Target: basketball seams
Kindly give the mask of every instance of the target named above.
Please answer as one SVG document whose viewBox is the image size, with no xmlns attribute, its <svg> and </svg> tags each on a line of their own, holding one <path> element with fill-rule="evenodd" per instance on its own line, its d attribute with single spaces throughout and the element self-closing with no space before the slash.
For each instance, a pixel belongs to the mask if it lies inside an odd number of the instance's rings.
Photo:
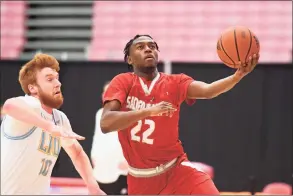
<svg viewBox="0 0 293 196">
<path fill-rule="evenodd" d="M 227 62 L 223 60 L 221 56 L 219 56 L 220 60 L 225 64 L 235 66 L 235 65 Z"/>
<path fill-rule="evenodd" d="M 234 69 L 235 67 L 235 63 L 232 58 L 228 55 L 223 46 L 222 40 L 222 36 L 221 35 L 220 41 L 221 47 L 226 56 L 233 62 Z"/>
<path fill-rule="evenodd" d="M 238 63 L 239 61 L 243 64 L 239 66 L 247 67 L 249 58 L 252 54 L 260 52 L 259 51 L 259 43 L 257 38 L 254 34 L 249 28 L 242 26 L 235 26 L 237 27 L 230 28 L 221 33 L 220 37 L 218 38 L 217 47 L 217 53 L 220 60 L 229 67 L 234 68 L 234 69 L 239 68 Z"/>
<path fill-rule="evenodd" d="M 245 58 L 245 63 L 246 65 L 247 58 L 250 52 L 252 44 L 252 35 L 250 29 L 248 29 L 250 36 L 250 42 L 249 49 Z"/>
<path fill-rule="evenodd" d="M 234 40 L 237 54 L 238 60 L 239 61 L 241 61 L 239 54 L 238 46 L 237 41 L 236 29 L 234 29 Z"/>
</svg>

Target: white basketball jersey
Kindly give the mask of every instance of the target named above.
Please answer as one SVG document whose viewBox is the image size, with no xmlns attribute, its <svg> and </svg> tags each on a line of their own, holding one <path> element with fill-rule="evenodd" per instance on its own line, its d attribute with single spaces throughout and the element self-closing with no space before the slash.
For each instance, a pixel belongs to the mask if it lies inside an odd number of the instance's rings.
<svg viewBox="0 0 293 196">
<path fill-rule="evenodd" d="M 9 195 L 20 194 L 24 195 L 39 194 L 48 194 L 50 187 L 50 177 L 61 148 L 60 138 L 51 136 L 52 135 L 37 127 L 23 123 L 7 115 L 4 118 L 1 125 L 1 195 Z M 63 113 L 57 110 L 53 110 L 53 115 L 48 114 L 45 110 L 42 109 L 38 99 L 30 96 L 20 97 L 30 104 L 34 106 L 35 109 L 39 111 L 41 116 L 46 119 L 54 122 L 58 125 L 63 126 L 63 118 L 67 118 Z"/>
<path fill-rule="evenodd" d="M 100 126 L 100 120 L 102 115 L 103 109 L 100 109 L 96 114 L 96 122 L 95 131 L 91 153 L 91 156 L 97 163 L 94 168 L 94 175 L 97 181 L 101 183 L 111 183 L 116 182 L 120 175 L 127 175 L 128 171 L 126 170 L 121 170 L 118 165 L 126 161 L 124 157 L 122 149 L 119 140 L 117 131 L 115 131 L 105 134 L 102 133 Z M 107 148 L 104 147 L 107 146 Z"/>
</svg>

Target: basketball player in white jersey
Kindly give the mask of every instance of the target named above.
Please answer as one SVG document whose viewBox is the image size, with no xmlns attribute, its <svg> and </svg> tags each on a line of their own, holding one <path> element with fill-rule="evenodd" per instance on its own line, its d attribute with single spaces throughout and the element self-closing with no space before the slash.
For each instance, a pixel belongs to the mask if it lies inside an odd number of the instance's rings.
<svg viewBox="0 0 293 196">
<path fill-rule="evenodd" d="M 63 97 L 60 89 L 61 85 L 58 77 L 59 65 L 58 61 L 52 56 L 44 54 L 37 54 L 34 58 L 22 67 L 19 73 L 19 81 L 26 96 L 17 97 L 6 100 L 3 106 L 4 117 L 1 126 L 1 195 L 12 195 L 19 194 L 23 195 L 48 194 L 50 187 L 50 179 L 53 168 L 60 151 L 61 147 L 63 147 L 71 159 L 76 169 L 84 180 L 90 194 L 100 195 L 105 194 L 99 187 L 93 175 L 93 171 L 88 157 L 77 140 L 82 140 L 83 138 L 72 131 L 70 123 L 65 114 L 57 109 L 63 104 Z"/>
<path fill-rule="evenodd" d="M 103 113 L 103 108 L 100 108 L 96 114 L 95 128 L 92 146 L 91 153 L 91 158 L 93 167 L 94 175 L 99 185 L 107 195 L 123 195 L 127 194 L 127 182 L 128 166 L 127 162 L 124 157 L 120 142 L 119 143 L 118 132 L 114 131 L 108 134 L 102 133 L 100 125 L 100 121 Z M 102 95 L 106 92 L 110 82 L 106 82 L 104 85 Z M 107 148 L 104 147 L 107 146 Z"/>
</svg>

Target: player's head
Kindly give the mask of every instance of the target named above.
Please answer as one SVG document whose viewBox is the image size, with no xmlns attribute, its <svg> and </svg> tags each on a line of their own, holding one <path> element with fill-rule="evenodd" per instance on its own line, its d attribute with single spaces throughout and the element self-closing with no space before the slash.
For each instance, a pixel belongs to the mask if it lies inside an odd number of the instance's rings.
<svg viewBox="0 0 293 196">
<path fill-rule="evenodd" d="M 158 60 L 158 54 L 159 48 L 157 44 L 150 35 L 137 35 L 127 43 L 124 49 L 124 58 L 125 62 L 127 62 L 130 67 L 129 68 L 137 69 L 142 72 L 147 73 L 153 72 L 157 68 Z"/>
<path fill-rule="evenodd" d="M 21 69 L 19 73 L 19 81 L 21 85 L 22 89 L 26 94 L 37 97 L 41 102 L 43 104 L 49 107 L 58 109 L 63 103 L 63 96 L 61 90 L 61 84 L 59 80 L 59 75 L 58 73 L 60 69 L 58 61 L 52 56 L 45 54 L 37 54 L 33 59 L 25 64 Z"/>
</svg>

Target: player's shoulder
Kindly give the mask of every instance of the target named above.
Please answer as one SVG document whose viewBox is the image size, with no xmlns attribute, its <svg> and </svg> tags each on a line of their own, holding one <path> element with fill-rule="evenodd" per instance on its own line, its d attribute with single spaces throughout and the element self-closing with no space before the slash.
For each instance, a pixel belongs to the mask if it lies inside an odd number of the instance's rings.
<svg viewBox="0 0 293 196">
<path fill-rule="evenodd" d="M 162 73 L 162 74 L 164 78 L 165 79 L 172 80 L 177 82 L 185 78 L 189 78 L 191 77 L 183 73 L 175 74 L 170 74 Z"/>
<path fill-rule="evenodd" d="M 66 114 L 62 111 L 58 109 L 54 109 L 54 111 L 59 113 L 61 115 L 66 116 Z"/>
<path fill-rule="evenodd" d="M 63 115 L 62 116 L 67 118 L 67 115 L 62 111 L 58 109 L 54 109 L 55 112 L 59 113 L 59 115 Z"/>
<path fill-rule="evenodd" d="M 41 103 L 39 99 L 29 95 L 24 95 L 26 96 L 18 96 L 13 98 L 15 99 L 19 99 L 26 102 L 28 104 L 32 107 L 38 109 L 42 108 L 41 107 Z"/>
<path fill-rule="evenodd" d="M 117 75 L 112 79 L 114 80 L 118 80 L 116 79 L 121 80 L 129 80 L 134 78 L 136 76 L 131 72 L 124 72 L 126 73 L 121 73 Z"/>
<path fill-rule="evenodd" d="M 61 122 L 64 122 L 64 120 L 68 120 L 68 118 L 66 114 L 62 111 L 57 109 L 54 109 L 53 112 L 54 118 L 59 118 L 56 120 L 61 120 Z"/>
<path fill-rule="evenodd" d="M 132 82 L 135 77 L 135 74 L 134 74 L 130 72 L 125 72 L 127 73 L 121 73 L 115 76 L 112 80 L 110 84 L 110 85 L 112 84 L 116 84 L 118 83 L 124 86 L 125 85 L 126 85 Z"/>
<path fill-rule="evenodd" d="M 32 103 L 37 104 L 41 104 L 40 100 L 37 98 L 29 95 L 25 95 L 23 96 L 19 96 L 14 98 L 25 100 L 24 101 L 34 104 Z"/>
</svg>

